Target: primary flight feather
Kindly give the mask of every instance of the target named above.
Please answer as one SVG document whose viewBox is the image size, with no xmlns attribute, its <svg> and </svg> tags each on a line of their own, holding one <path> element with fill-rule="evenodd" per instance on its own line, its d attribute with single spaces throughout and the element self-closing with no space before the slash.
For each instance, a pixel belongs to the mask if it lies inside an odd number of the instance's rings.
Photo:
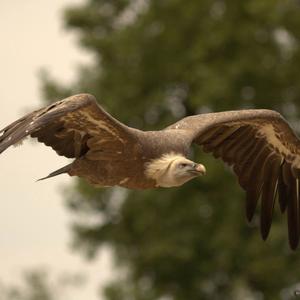
<svg viewBox="0 0 300 300">
<path fill-rule="evenodd" d="M 300 141 L 288 124 L 279 113 L 269 110 L 244 110 L 202 114 L 187 117 L 161 131 L 143 131 L 126 126 L 115 119 L 99 106 L 93 96 L 88 94 L 79 94 L 65 99 L 33 112 L 14 122 L 0 131 L 0 153 L 29 135 L 51 147 L 59 154 L 75 160 L 71 163 L 53 172 L 43 179 L 65 173 L 85 178 L 89 183 L 99 186 L 120 186 L 132 189 L 141 189 L 178 186 L 206 172 L 205 167 L 186 158 L 190 147 L 193 143 L 203 147 L 204 152 L 211 152 L 216 158 L 220 158 L 232 167 L 242 188 L 246 191 L 246 215 L 250 222 L 253 217 L 258 201 L 261 200 L 261 234 L 264 240 L 269 234 L 275 200 L 278 199 L 281 211 L 287 211 L 289 240 L 292 250 L 298 246 L 300 234 L 300 190 L 299 186 L 300 170 Z"/>
</svg>

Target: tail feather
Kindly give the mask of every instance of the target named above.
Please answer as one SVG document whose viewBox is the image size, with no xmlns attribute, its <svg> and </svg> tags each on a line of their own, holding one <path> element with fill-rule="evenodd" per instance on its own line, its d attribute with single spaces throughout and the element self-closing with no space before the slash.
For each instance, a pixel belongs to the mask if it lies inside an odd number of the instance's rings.
<svg viewBox="0 0 300 300">
<path fill-rule="evenodd" d="M 72 163 L 70 164 L 69 164 L 51 173 L 47 176 L 39 179 L 36 181 L 39 181 L 47 179 L 61 174 L 68 173 L 68 172 L 71 168 Z"/>
</svg>

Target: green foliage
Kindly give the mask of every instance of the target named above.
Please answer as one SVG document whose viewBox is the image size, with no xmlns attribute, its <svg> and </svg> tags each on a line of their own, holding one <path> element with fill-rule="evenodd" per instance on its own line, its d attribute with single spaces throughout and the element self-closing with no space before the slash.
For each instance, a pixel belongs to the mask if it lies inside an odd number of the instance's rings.
<svg viewBox="0 0 300 300">
<path fill-rule="evenodd" d="M 277 109 L 293 122 L 299 115 L 300 82 L 299 70 L 300 60 L 300 7 L 298 1 L 259 0 L 245 1 L 205 0 L 119 1 L 88 0 L 84 5 L 68 9 L 65 14 L 66 26 L 78 32 L 81 45 L 94 54 L 94 64 L 83 68 L 73 86 L 65 88 L 48 77 L 44 81 L 44 89 L 49 100 L 65 95 L 65 91 L 93 93 L 109 112 L 122 121 L 130 125 L 146 129 L 162 128 L 185 115 L 212 110 L 216 111 L 249 107 Z M 93 189 L 80 180 L 76 182 L 75 191 L 69 193 L 69 207 L 81 217 L 74 227 L 75 246 L 92 258 L 104 243 L 112 248 L 119 266 L 127 268 L 126 276 L 106 289 L 106 297 L 111 300 L 122 299 L 146 300 L 151 299 L 242 299 L 247 295 L 252 299 L 278 299 L 283 297 L 282 290 L 296 283 L 300 279 L 299 254 L 290 252 L 287 244 L 285 218 L 279 215 L 277 206 L 270 239 L 264 243 L 259 236 L 257 215 L 252 225 L 247 225 L 244 216 L 244 195 L 230 170 L 220 162 L 194 148 L 194 159 L 203 162 L 207 167 L 209 175 L 199 180 L 194 180 L 180 188 L 145 191 L 129 191 L 121 189 Z"/>
<path fill-rule="evenodd" d="M 66 292 L 69 288 L 73 288 L 82 284 L 82 279 L 80 275 L 76 274 L 65 274 L 54 281 L 49 279 L 48 273 L 41 269 L 37 269 L 35 270 L 28 271 L 23 274 L 23 280 L 21 284 L 17 284 L 9 285 L 0 284 L 0 300 L 54 300 L 65 299 L 62 297 L 66 296 Z"/>
</svg>

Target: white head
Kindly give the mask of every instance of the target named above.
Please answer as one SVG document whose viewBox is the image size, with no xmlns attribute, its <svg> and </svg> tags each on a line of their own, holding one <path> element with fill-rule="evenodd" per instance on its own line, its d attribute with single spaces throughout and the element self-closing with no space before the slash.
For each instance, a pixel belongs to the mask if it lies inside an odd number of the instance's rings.
<svg viewBox="0 0 300 300">
<path fill-rule="evenodd" d="M 205 175 L 206 171 L 205 167 L 201 164 L 198 164 L 186 158 L 180 154 L 171 153 L 164 155 L 160 158 L 154 160 L 146 164 L 146 168 L 145 172 L 146 176 L 152 179 L 156 180 L 158 186 L 165 187 L 179 186 L 192 179 L 200 175 Z"/>
</svg>

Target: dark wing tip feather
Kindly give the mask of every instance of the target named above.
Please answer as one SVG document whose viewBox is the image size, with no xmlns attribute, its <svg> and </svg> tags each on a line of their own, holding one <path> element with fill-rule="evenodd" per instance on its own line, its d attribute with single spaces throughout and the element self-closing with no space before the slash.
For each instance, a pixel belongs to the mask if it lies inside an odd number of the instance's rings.
<svg viewBox="0 0 300 300">
<path fill-rule="evenodd" d="M 277 185 L 278 177 L 280 170 L 281 161 L 280 157 L 276 154 L 274 154 L 267 160 L 263 167 L 264 176 L 264 180 L 262 192 L 261 203 L 261 234 L 263 239 L 266 240 L 269 234 L 271 226 L 274 206 L 275 200 L 277 193 Z"/>
<path fill-rule="evenodd" d="M 292 249 L 294 249 L 298 246 L 299 240 L 299 209 L 298 204 L 297 197 L 295 194 L 296 192 L 294 187 L 291 188 L 287 213 L 288 217 L 288 229 L 289 241 Z M 296 181 L 293 185 L 293 186 L 296 185 Z"/>
<path fill-rule="evenodd" d="M 283 167 L 283 163 L 282 165 L 279 173 L 278 180 L 278 200 L 281 213 L 284 213 L 286 210 L 288 202 L 288 190 L 287 186 L 284 182 L 283 177 L 283 173 L 282 171 Z"/>
<path fill-rule="evenodd" d="M 247 221 L 250 223 L 252 221 L 256 208 L 259 196 L 255 190 L 250 190 L 246 192 L 246 215 Z"/>
<path fill-rule="evenodd" d="M 281 171 L 278 177 L 278 200 L 280 207 L 281 212 L 283 213 L 287 211 L 288 236 L 290 248 L 294 250 L 298 247 L 300 235 L 300 214 L 299 191 L 299 179 L 298 172 L 293 172 L 292 165 L 285 161 L 281 165 Z"/>
</svg>

